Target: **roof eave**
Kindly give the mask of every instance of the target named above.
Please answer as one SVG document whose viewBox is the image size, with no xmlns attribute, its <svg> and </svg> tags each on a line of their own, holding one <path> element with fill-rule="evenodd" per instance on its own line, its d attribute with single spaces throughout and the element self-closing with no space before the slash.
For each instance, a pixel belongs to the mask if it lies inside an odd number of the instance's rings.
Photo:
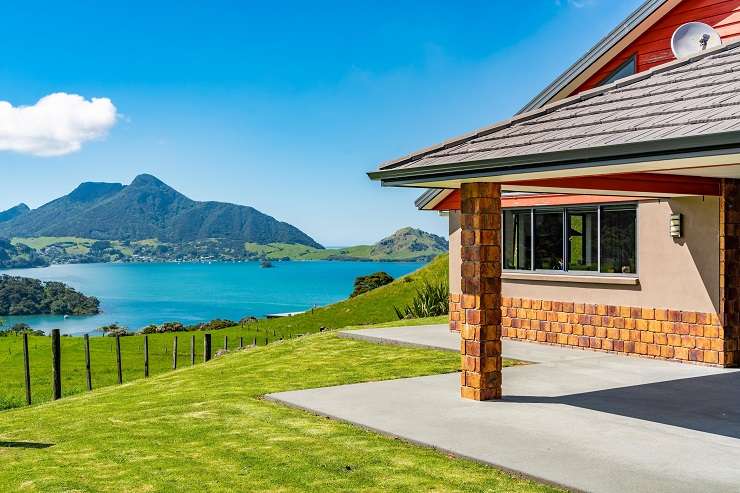
<svg viewBox="0 0 740 493">
<path fill-rule="evenodd" d="M 458 162 L 441 165 L 383 170 L 367 173 L 372 180 L 380 180 L 383 186 L 409 186 L 427 187 L 429 183 L 444 181 L 467 180 L 477 178 L 546 171 L 599 167 L 646 161 L 681 159 L 685 158 L 740 153 L 740 131 L 727 132 L 610 146 L 604 146 L 599 148 L 581 149 L 468 162 Z"/>
</svg>

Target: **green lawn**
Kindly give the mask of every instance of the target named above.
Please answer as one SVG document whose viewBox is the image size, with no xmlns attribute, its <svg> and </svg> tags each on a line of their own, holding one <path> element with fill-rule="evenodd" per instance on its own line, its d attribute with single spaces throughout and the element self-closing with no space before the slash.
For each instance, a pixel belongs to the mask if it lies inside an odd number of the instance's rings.
<svg viewBox="0 0 740 493">
<path fill-rule="evenodd" d="M 482 465 L 423 448 L 261 399 L 262 395 L 273 392 L 449 372 L 459 368 L 459 356 L 447 352 L 385 346 L 344 339 L 324 333 L 225 355 L 208 363 L 119 386 L 113 386 L 46 404 L 0 412 L 0 491 L 322 491 L 553 491 L 550 487 L 523 480 Z"/>
<path fill-rule="evenodd" d="M 213 350 L 223 347 L 224 337 L 228 337 L 230 347 L 235 348 L 241 336 L 246 346 L 256 339 L 259 346 L 282 338 L 287 339 L 300 335 L 319 332 L 322 327 L 329 329 L 386 322 L 394 325 L 399 323 L 393 308 L 394 304 L 400 308 L 410 302 L 424 281 L 438 282 L 447 277 L 447 256 L 443 255 L 416 271 L 390 284 L 356 297 L 289 318 L 274 319 L 212 332 Z M 22 344 L 19 336 L 0 337 L 0 410 L 24 405 Z M 33 402 L 49 401 L 51 394 L 51 342 L 49 337 L 29 337 Z M 79 337 L 63 337 L 62 342 L 62 371 L 64 396 L 85 391 L 83 339 Z M 116 380 L 114 342 L 112 338 L 93 337 L 91 341 L 93 388 L 114 384 Z M 124 381 L 129 381 L 143 377 L 143 336 L 132 336 L 121 338 Z M 172 360 L 171 353 L 173 334 L 149 335 L 150 355 L 150 375 L 170 371 Z M 192 334 L 196 336 L 197 361 L 202 361 L 203 332 L 177 333 L 179 346 L 178 357 L 181 365 L 189 365 L 189 345 Z"/>
</svg>

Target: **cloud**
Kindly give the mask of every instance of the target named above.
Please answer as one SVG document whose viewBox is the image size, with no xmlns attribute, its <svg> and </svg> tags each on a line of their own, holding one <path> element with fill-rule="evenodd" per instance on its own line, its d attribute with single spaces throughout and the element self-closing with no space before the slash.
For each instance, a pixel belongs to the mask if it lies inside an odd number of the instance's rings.
<svg viewBox="0 0 740 493">
<path fill-rule="evenodd" d="M 10 151 L 38 156 L 58 156 L 78 151 L 85 142 L 105 136 L 110 128 L 117 122 L 117 110 L 109 98 L 93 98 L 88 100 L 76 94 L 54 93 L 41 98 L 32 106 L 14 106 L 6 101 L 0 101 L 0 151 Z"/>
</svg>

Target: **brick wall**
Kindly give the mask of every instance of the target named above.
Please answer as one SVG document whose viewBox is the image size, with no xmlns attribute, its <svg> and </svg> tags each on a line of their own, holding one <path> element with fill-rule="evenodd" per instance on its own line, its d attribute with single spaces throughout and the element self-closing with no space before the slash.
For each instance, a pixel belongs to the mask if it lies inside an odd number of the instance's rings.
<svg viewBox="0 0 740 493">
<path fill-rule="evenodd" d="M 502 336 L 507 338 L 644 356 L 654 358 L 700 362 L 706 364 L 728 366 L 733 363 L 733 356 L 729 356 L 725 348 L 725 333 L 717 314 L 653 308 L 587 304 L 547 300 L 537 300 L 502 297 Z M 460 305 L 460 295 L 450 294 L 450 326 L 454 331 L 464 323 L 465 314 Z"/>
</svg>

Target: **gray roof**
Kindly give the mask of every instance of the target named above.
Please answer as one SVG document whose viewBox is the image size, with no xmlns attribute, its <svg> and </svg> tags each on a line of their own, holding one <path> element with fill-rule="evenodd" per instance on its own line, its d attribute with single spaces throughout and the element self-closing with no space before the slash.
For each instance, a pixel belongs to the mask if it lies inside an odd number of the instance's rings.
<svg viewBox="0 0 740 493">
<path fill-rule="evenodd" d="M 633 12 L 629 16 L 598 42 L 586 53 L 524 106 L 517 114 L 532 111 L 551 101 L 554 97 L 615 46 L 626 36 L 651 16 L 661 7 L 666 4 L 668 0 L 647 0 Z M 439 195 L 445 189 L 429 189 L 416 199 L 415 204 L 418 208 L 422 209 Z"/>
<path fill-rule="evenodd" d="M 548 162 L 560 159 L 575 159 L 579 156 L 614 155 L 646 148 L 645 143 L 664 143 L 667 150 L 683 147 L 676 141 L 724 133 L 735 143 L 740 143 L 733 132 L 740 131 L 740 42 L 734 42 L 705 53 L 659 66 L 608 85 L 584 92 L 533 111 L 382 165 L 371 177 L 384 179 L 393 175 L 409 175 L 427 169 L 435 170 L 475 163 L 485 163 L 489 166 L 542 161 L 545 155 Z M 661 145 L 647 146 L 656 151 Z"/>
</svg>

